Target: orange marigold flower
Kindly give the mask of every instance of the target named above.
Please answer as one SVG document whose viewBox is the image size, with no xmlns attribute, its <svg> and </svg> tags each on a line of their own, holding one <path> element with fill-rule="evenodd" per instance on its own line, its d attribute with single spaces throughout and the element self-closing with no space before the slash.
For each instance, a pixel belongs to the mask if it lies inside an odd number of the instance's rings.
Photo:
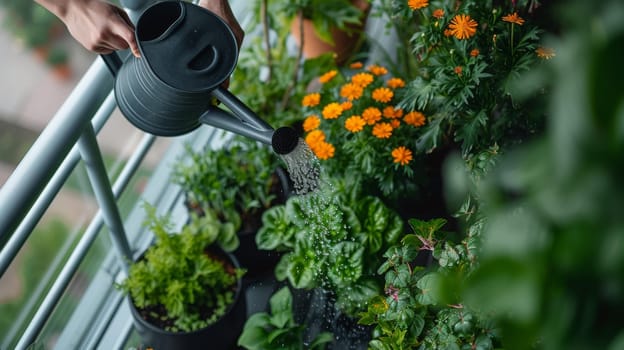
<svg viewBox="0 0 624 350">
<path fill-rule="evenodd" d="M 339 117 L 342 114 L 343 110 L 340 103 L 332 102 L 325 106 L 322 111 L 322 114 L 325 119 L 335 119 Z"/>
<path fill-rule="evenodd" d="M 308 145 L 312 148 L 314 148 L 318 143 L 323 142 L 324 142 L 326 137 L 323 131 L 319 130 L 320 129 L 316 129 L 311 131 L 306 135 L 305 140 Z"/>
<path fill-rule="evenodd" d="M 440 19 L 444 16 L 445 12 L 443 9 L 437 9 L 433 11 L 433 17 Z"/>
<path fill-rule="evenodd" d="M 319 104 L 320 102 L 320 97 L 321 97 L 319 93 L 312 93 L 303 97 L 302 102 L 302 106 L 307 107 L 313 107 Z"/>
<path fill-rule="evenodd" d="M 395 129 L 399 127 L 400 127 L 401 123 L 399 119 L 394 119 L 390 121 L 391 126 Z"/>
<path fill-rule="evenodd" d="M 388 123 L 382 122 L 384 123 L 379 123 L 377 124 L 373 127 L 372 134 L 378 138 L 388 138 L 392 135 L 393 127 Z"/>
<path fill-rule="evenodd" d="M 542 47 L 538 47 L 535 52 L 539 58 L 548 60 L 556 56 L 555 50 L 551 48 Z"/>
<path fill-rule="evenodd" d="M 403 109 L 399 108 L 395 108 L 395 118 L 399 118 L 403 117 L 403 113 L 404 113 Z"/>
<path fill-rule="evenodd" d="M 363 66 L 362 62 L 354 62 L 350 64 L 350 68 L 353 69 L 359 69 L 363 67 Z"/>
<path fill-rule="evenodd" d="M 360 86 L 364 88 L 374 81 L 374 76 L 368 73 L 363 72 L 355 75 L 351 78 L 352 83 L 353 83 Z"/>
<path fill-rule="evenodd" d="M 345 128 L 349 131 L 355 133 L 363 130 L 363 128 L 366 124 L 366 123 L 362 117 L 356 115 L 348 118 L 345 122 Z"/>
<path fill-rule="evenodd" d="M 341 97 L 346 98 L 349 100 L 359 99 L 362 95 L 363 91 L 363 88 L 359 85 L 352 83 L 347 83 L 341 87 L 340 94 Z"/>
<path fill-rule="evenodd" d="M 307 132 L 316 129 L 320 126 L 321 121 L 319 117 L 315 115 L 310 115 L 304 120 L 303 125 L 303 130 Z"/>
<path fill-rule="evenodd" d="M 413 10 L 417 10 L 428 6 L 428 0 L 408 0 L 408 6 Z"/>
<path fill-rule="evenodd" d="M 443 33 L 445 37 L 449 37 L 453 35 L 453 34 L 452 30 L 451 30 L 447 28 L 448 29 L 445 29 Z"/>
<path fill-rule="evenodd" d="M 330 70 L 319 77 L 319 82 L 324 84 L 325 83 L 326 83 L 333 79 L 337 74 L 337 70 Z"/>
<path fill-rule="evenodd" d="M 426 119 L 423 113 L 417 111 L 413 111 L 408 113 L 407 113 L 403 119 L 405 123 L 406 123 L 415 127 L 419 127 L 425 124 Z"/>
<path fill-rule="evenodd" d="M 457 66 L 454 68 L 454 72 L 459 76 L 462 76 L 463 69 L 462 66 Z"/>
<path fill-rule="evenodd" d="M 520 25 L 520 26 L 524 24 L 525 20 L 518 15 L 517 12 L 512 13 L 514 14 L 510 14 L 503 17 L 502 18 L 503 21 L 513 23 L 511 24 L 516 24 Z"/>
<path fill-rule="evenodd" d="M 392 154 L 393 159 L 394 163 L 398 163 L 403 166 L 406 165 L 413 159 L 411 150 L 410 150 L 403 146 L 401 146 L 392 150 L 391 154 Z"/>
<path fill-rule="evenodd" d="M 479 56 L 480 52 L 478 48 L 477 50 L 476 48 L 472 50 L 471 49 L 470 55 L 471 57 L 475 57 Z"/>
<path fill-rule="evenodd" d="M 362 117 L 366 122 L 369 126 L 374 124 L 381 119 L 382 114 L 380 110 L 378 108 L 374 107 L 367 107 L 362 113 Z"/>
<path fill-rule="evenodd" d="M 386 68 L 378 65 L 372 65 L 368 67 L 368 70 L 375 75 L 379 76 L 387 74 L 388 72 Z"/>
<path fill-rule="evenodd" d="M 449 25 L 450 33 L 458 39 L 468 39 L 476 34 L 476 30 L 478 23 L 468 15 L 460 14 L 454 17 Z"/>
<path fill-rule="evenodd" d="M 325 160 L 333 157 L 335 152 L 335 149 L 333 145 L 329 143 L 325 142 L 319 142 L 316 146 L 312 148 L 313 151 L 317 157 L 318 158 L 322 160 Z"/>
<path fill-rule="evenodd" d="M 345 101 L 341 103 L 342 110 L 345 111 L 350 110 L 353 106 L 352 102 L 350 101 Z"/>
<path fill-rule="evenodd" d="M 394 93 L 390 89 L 383 87 L 381 87 L 374 90 L 373 91 L 371 97 L 376 101 L 384 103 L 387 103 L 391 101 L 394 95 Z"/>
<path fill-rule="evenodd" d="M 390 119 L 399 118 L 400 118 L 400 116 L 397 112 L 393 106 L 386 106 L 383 110 L 382 112 L 383 116 Z"/>
<path fill-rule="evenodd" d="M 392 78 L 387 81 L 387 85 L 391 88 L 395 89 L 398 88 L 403 88 L 405 85 L 405 81 L 399 78 Z"/>
</svg>

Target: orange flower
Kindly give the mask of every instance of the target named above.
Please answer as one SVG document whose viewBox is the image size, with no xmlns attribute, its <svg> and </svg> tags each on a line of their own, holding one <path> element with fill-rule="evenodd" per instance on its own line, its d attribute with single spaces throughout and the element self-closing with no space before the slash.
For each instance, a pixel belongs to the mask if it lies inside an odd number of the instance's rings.
<svg viewBox="0 0 624 350">
<path fill-rule="evenodd" d="M 381 119 L 382 114 L 380 110 L 378 108 L 374 107 L 370 107 L 365 109 L 362 113 L 362 117 L 366 122 L 369 126 L 374 124 Z"/>
<path fill-rule="evenodd" d="M 388 72 L 386 68 L 378 65 L 372 65 L 368 67 L 368 70 L 375 75 L 379 76 L 387 74 Z"/>
<path fill-rule="evenodd" d="M 388 123 L 382 122 L 384 123 L 379 123 L 377 124 L 373 127 L 372 134 L 378 138 L 382 138 L 383 139 L 388 138 L 392 135 L 393 127 Z"/>
<path fill-rule="evenodd" d="M 468 39 L 476 34 L 476 30 L 478 23 L 469 16 L 463 14 L 459 14 L 454 17 L 449 25 L 450 33 L 458 39 Z"/>
<path fill-rule="evenodd" d="M 384 108 L 382 112 L 383 116 L 390 119 L 399 118 L 400 118 L 400 116 L 397 112 L 393 106 L 388 106 Z"/>
<path fill-rule="evenodd" d="M 332 144 L 325 142 L 319 142 L 315 147 L 311 147 L 318 159 L 325 160 L 331 158 L 334 156 L 335 150 L 334 146 Z"/>
<path fill-rule="evenodd" d="M 477 50 L 476 48 L 472 50 L 471 49 L 470 55 L 471 57 L 475 57 L 479 56 L 480 52 L 478 48 Z"/>
<path fill-rule="evenodd" d="M 462 76 L 462 72 L 463 70 L 462 66 L 457 66 L 454 68 L 454 72 L 459 76 Z"/>
<path fill-rule="evenodd" d="M 335 119 L 339 117 L 342 114 L 343 110 L 340 103 L 332 102 L 325 106 L 322 111 L 322 114 L 325 119 Z"/>
<path fill-rule="evenodd" d="M 391 126 L 395 129 L 399 127 L 400 127 L 401 123 L 399 119 L 392 119 L 390 122 Z"/>
<path fill-rule="evenodd" d="M 523 25 L 525 21 L 525 20 L 518 15 L 517 12 L 512 13 L 514 14 L 510 14 L 503 17 L 502 18 L 503 21 L 508 22 L 514 24 Z"/>
<path fill-rule="evenodd" d="M 405 82 L 402 79 L 398 78 L 392 78 L 387 81 L 388 88 L 389 87 L 394 89 L 398 88 L 402 88 L 405 86 Z"/>
<path fill-rule="evenodd" d="M 345 101 L 341 103 L 342 110 L 345 111 L 350 110 L 353 106 L 352 102 L 350 101 Z"/>
<path fill-rule="evenodd" d="M 408 164 L 413 158 L 412 157 L 412 152 L 404 146 L 400 146 L 400 147 L 394 149 L 391 154 L 392 154 L 393 159 L 394 163 L 398 163 L 403 166 Z"/>
<path fill-rule="evenodd" d="M 548 60 L 556 56 L 554 49 L 550 48 L 542 47 L 538 47 L 535 52 L 539 58 Z"/>
<path fill-rule="evenodd" d="M 363 91 L 363 88 L 359 85 L 352 83 L 347 83 L 341 87 L 340 94 L 341 97 L 346 98 L 349 100 L 359 99 L 362 95 Z"/>
<path fill-rule="evenodd" d="M 448 29 L 445 29 L 443 33 L 445 37 L 449 37 L 453 35 L 453 34 L 452 30 L 451 30 L 447 28 Z"/>
<path fill-rule="evenodd" d="M 304 120 L 303 125 L 303 130 L 307 132 L 316 129 L 320 126 L 321 121 L 319 117 L 315 115 L 310 115 Z"/>
<path fill-rule="evenodd" d="M 313 107 L 319 104 L 320 102 L 320 94 L 318 93 L 312 93 L 303 97 L 302 102 L 302 106 L 307 107 Z"/>
<path fill-rule="evenodd" d="M 445 12 L 443 9 L 437 9 L 433 11 L 433 17 L 440 19 L 444 16 Z"/>
<path fill-rule="evenodd" d="M 327 72 L 319 77 L 319 82 L 324 84 L 325 83 L 329 82 L 331 80 L 337 75 L 337 71 L 335 70 L 331 70 Z"/>
<path fill-rule="evenodd" d="M 352 84 L 353 83 L 360 86 L 364 88 L 373 82 L 374 78 L 371 74 L 367 73 L 359 73 L 351 77 Z"/>
<path fill-rule="evenodd" d="M 384 103 L 387 103 L 391 101 L 394 95 L 394 94 L 390 89 L 383 87 L 381 87 L 374 90 L 373 91 L 371 97 L 376 101 Z"/>
<path fill-rule="evenodd" d="M 403 115 L 403 109 L 399 108 L 395 108 L 395 118 L 401 118 Z"/>
<path fill-rule="evenodd" d="M 355 133 L 363 130 L 364 125 L 366 125 L 366 122 L 361 117 L 356 115 L 349 118 L 345 121 L 345 128 L 349 131 Z"/>
<path fill-rule="evenodd" d="M 363 66 L 362 62 L 353 62 L 355 63 L 351 63 L 350 66 L 351 69 L 359 69 L 363 67 Z"/>
<path fill-rule="evenodd" d="M 325 141 L 325 135 L 322 130 L 316 129 L 311 131 L 306 135 L 305 140 L 305 141 L 311 149 L 313 149 L 320 143 Z"/>
<path fill-rule="evenodd" d="M 428 6 L 428 0 L 408 0 L 408 6 L 413 10 L 417 10 Z"/>
<path fill-rule="evenodd" d="M 417 111 L 414 111 L 407 113 L 403 119 L 406 123 L 415 127 L 419 127 L 425 124 L 426 119 L 423 113 Z"/>
</svg>

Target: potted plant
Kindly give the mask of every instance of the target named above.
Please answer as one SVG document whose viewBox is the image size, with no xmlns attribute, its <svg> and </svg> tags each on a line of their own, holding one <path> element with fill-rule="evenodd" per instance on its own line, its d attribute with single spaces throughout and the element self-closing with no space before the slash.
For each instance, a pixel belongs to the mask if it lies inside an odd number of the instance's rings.
<svg viewBox="0 0 624 350">
<path fill-rule="evenodd" d="M 381 291 L 384 281 L 374 273 L 381 262 L 381 253 L 396 242 L 403 233 L 403 222 L 398 215 L 383 204 L 380 199 L 369 196 L 358 196 L 350 197 L 344 192 L 332 192 L 326 189 L 315 193 L 289 198 L 285 205 L 276 206 L 266 211 L 263 217 L 263 226 L 258 233 L 257 240 L 259 248 L 281 251 L 283 255 L 275 269 L 276 278 L 281 281 L 286 280 L 297 290 L 313 290 L 312 295 L 301 293 L 305 300 L 294 300 L 304 306 L 294 310 L 306 314 L 317 313 L 321 322 L 335 334 L 340 330 L 358 332 L 357 323 L 349 321 L 365 308 L 366 301 Z M 327 312 L 315 309 L 324 308 L 327 303 Z M 363 330 L 364 335 L 358 340 L 365 338 L 367 330 Z M 348 327 L 344 327 L 344 322 L 348 323 Z M 345 332 L 340 337 L 347 337 Z"/>
<path fill-rule="evenodd" d="M 500 347 L 500 333 L 492 319 L 477 311 L 466 307 L 462 301 L 460 289 L 449 281 L 461 281 L 467 279 L 476 266 L 477 245 L 483 222 L 476 219 L 464 239 L 456 243 L 452 241 L 453 234 L 441 230 L 447 222 L 443 219 L 434 219 L 427 221 L 413 219 L 409 221 L 414 233 L 403 237 L 400 244 L 389 249 L 384 255 L 387 260 L 379 266 L 378 272 L 384 276 L 385 281 L 384 294 L 376 296 L 369 301 L 367 311 L 361 314 L 360 323 L 375 326 L 374 337 L 369 344 L 369 349 L 387 349 L 398 350 L 419 348 L 426 349 L 494 349 Z M 425 267 L 414 263 L 419 252 L 424 250 L 430 252 L 433 259 Z"/>
<path fill-rule="evenodd" d="M 68 80 L 71 76 L 71 69 L 69 65 L 69 58 L 66 50 L 57 46 L 51 48 L 46 59 L 46 61 L 51 68 L 53 69 L 53 73 L 59 78 L 63 80 Z"/>
<path fill-rule="evenodd" d="M 174 165 L 173 182 L 179 184 L 184 192 L 189 209 L 201 215 L 204 208 L 209 208 L 216 213 L 217 217 L 224 222 L 233 223 L 241 244 L 234 253 L 243 266 L 248 270 L 248 277 L 253 277 L 274 266 L 279 256 L 273 252 L 259 251 L 256 246 L 255 235 L 260 226 L 263 212 L 272 206 L 284 202 L 290 191 L 289 179 L 279 163 L 277 158 L 268 147 L 236 135 L 224 148 L 195 151 L 189 147 Z"/>
<path fill-rule="evenodd" d="M 302 50 L 306 58 L 313 58 L 329 52 L 334 53 L 336 64 L 341 65 L 346 61 L 361 42 L 361 36 L 370 6 L 369 0 L 301 0 L 296 2 L 288 1 L 280 4 L 280 10 L 287 14 L 293 19 L 291 23 L 291 31 L 295 40 Z"/>
<path fill-rule="evenodd" d="M 293 306 L 292 295 L 288 287 L 283 287 L 273 295 L 269 300 L 270 310 L 270 314 L 266 312 L 262 312 L 251 315 L 245 324 L 243 332 L 238 340 L 238 345 L 249 350 L 268 350 L 275 349 L 308 350 L 325 349 L 325 345 L 333 339 L 332 334 L 328 332 L 323 332 L 317 335 L 313 339 L 305 340 L 305 325 L 301 325 L 296 322 L 293 315 Z"/>
<path fill-rule="evenodd" d="M 144 225 L 156 235 L 156 240 L 129 269 L 127 278 L 117 286 L 127 294 L 136 330 L 141 336 L 145 345 L 159 349 L 198 348 L 209 344 L 221 349 L 230 348 L 235 342 L 239 335 L 246 317 L 246 302 L 243 294 L 241 278 L 244 273 L 233 256 L 225 252 L 234 250 L 238 243 L 233 224 L 220 222 L 211 211 L 206 209 L 202 217 L 192 214 L 188 223 L 181 228 L 180 232 L 173 232 L 169 218 L 157 216 L 153 207 L 146 205 L 147 217 Z"/>
</svg>

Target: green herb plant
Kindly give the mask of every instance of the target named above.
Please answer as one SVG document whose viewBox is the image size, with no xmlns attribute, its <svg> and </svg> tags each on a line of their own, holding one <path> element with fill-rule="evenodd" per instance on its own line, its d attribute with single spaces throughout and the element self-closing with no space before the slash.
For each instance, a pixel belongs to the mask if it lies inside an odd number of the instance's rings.
<svg viewBox="0 0 624 350">
<path fill-rule="evenodd" d="M 211 211 L 206 210 L 204 216 L 191 215 L 189 223 L 183 227 L 179 233 L 172 232 L 170 219 L 166 217 L 157 217 L 155 207 L 145 204 L 147 214 L 145 226 L 155 234 L 157 240 L 145 252 L 142 258 L 130 266 L 127 278 L 117 286 L 124 292 L 128 294 L 134 304 L 148 319 L 151 323 L 161 325 L 163 329 L 174 332 L 191 331 L 203 328 L 217 321 L 224 313 L 233 300 L 236 290 L 237 281 L 244 274 L 244 270 L 234 268 L 221 258 L 207 250 L 210 245 L 219 244 L 224 251 L 232 251 L 238 247 L 238 240 L 232 223 L 221 223 Z"/>
<path fill-rule="evenodd" d="M 255 238 L 260 249 L 275 250 L 284 252 L 275 272 L 278 280 L 288 280 L 293 287 L 309 289 L 319 287 L 332 292 L 336 299 L 336 307 L 347 315 L 355 316 L 371 296 L 380 292 L 383 282 L 375 275 L 375 271 L 381 260 L 381 252 L 396 242 L 403 232 L 403 222 L 399 216 L 383 204 L 379 198 L 369 196 L 347 201 L 347 196 L 336 193 L 325 193 L 290 198 L 285 204 L 271 208 L 263 216 L 263 226 Z"/>
<path fill-rule="evenodd" d="M 279 187 L 279 177 L 274 173 L 279 166 L 277 158 L 269 148 L 256 142 L 236 136 L 225 147 L 217 149 L 206 149 L 195 151 L 190 146 L 186 146 L 186 152 L 180 156 L 174 166 L 172 178 L 174 183 L 179 184 L 186 194 L 188 203 L 191 208 L 199 208 L 210 207 L 222 221 L 234 223 L 236 229 L 245 229 L 252 230 L 260 226 L 260 218 L 264 210 L 276 203 L 277 195 L 273 191 Z"/>
<path fill-rule="evenodd" d="M 331 333 L 327 332 L 321 332 L 311 341 L 309 345 L 304 345 L 304 341 L 305 325 L 300 325 L 295 322 L 292 310 L 292 296 L 288 287 L 283 287 L 272 296 L 269 302 L 271 313 L 262 312 L 252 315 L 246 322 L 242 333 L 238 341 L 238 345 L 249 350 L 270 350 L 275 349 L 298 350 L 324 350 L 326 344 L 332 341 L 333 337 Z"/>
<path fill-rule="evenodd" d="M 477 249 L 477 241 L 481 231 L 482 221 L 477 220 L 470 228 L 465 238 L 457 244 L 450 239 L 450 234 L 441 230 L 446 222 L 443 218 L 426 221 L 412 219 L 408 221 L 414 232 L 403 237 L 400 244 L 389 249 L 384 255 L 387 259 L 378 269 L 378 273 L 383 274 L 385 278 L 385 294 L 376 296 L 369 301 L 367 311 L 361 314 L 360 323 L 375 326 L 374 339 L 370 341 L 369 348 L 375 350 L 432 349 L 493 349 L 498 343 L 498 334 L 493 322 L 483 315 L 466 307 L 463 303 L 456 287 L 452 282 L 459 280 L 465 280 L 476 265 Z M 429 266 L 419 266 L 414 263 L 420 252 L 432 253 L 433 263 Z"/>
</svg>

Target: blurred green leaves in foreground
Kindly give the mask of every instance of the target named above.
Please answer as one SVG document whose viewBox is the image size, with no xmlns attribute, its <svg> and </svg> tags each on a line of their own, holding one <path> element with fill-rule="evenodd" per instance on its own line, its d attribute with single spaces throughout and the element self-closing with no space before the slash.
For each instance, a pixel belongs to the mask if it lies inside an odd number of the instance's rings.
<svg viewBox="0 0 624 350">
<path fill-rule="evenodd" d="M 483 236 L 480 265 L 463 288 L 463 295 L 468 306 L 494 316 L 501 326 L 505 349 L 624 349 L 624 3 L 619 0 L 591 1 L 558 2 L 562 35 L 550 39 L 549 45 L 556 49 L 556 57 L 529 76 L 526 86 L 537 86 L 530 79 L 549 82 L 551 94 L 547 135 L 541 139 L 502 156 L 497 166 L 480 185 L 477 192 L 483 203 L 481 207 L 488 220 Z"/>
</svg>

